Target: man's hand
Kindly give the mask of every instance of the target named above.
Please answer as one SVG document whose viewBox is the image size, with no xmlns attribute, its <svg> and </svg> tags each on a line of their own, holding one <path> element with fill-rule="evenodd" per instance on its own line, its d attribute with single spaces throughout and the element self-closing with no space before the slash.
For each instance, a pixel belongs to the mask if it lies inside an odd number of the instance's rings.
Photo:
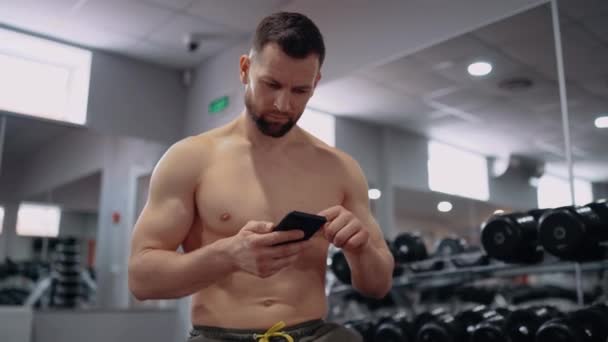
<svg viewBox="0 0 608 342">
<path fill-rule="evenodd" d="M 310 246 L 310 241 L 293 242 L 279 246 L 274 245 L 303 238 L 305 234 L 300 230 L 293 230 L 272 232 L 274 226 L 271 222 L 254 221 L 250 221 L 235 235 L 226 239 L 228 247 L 233 263 L 238 270 L 242 270 L 262 278 L 266 278 L 276 273 L 282 269 L 292 264 L 298 257 L 301 252 Z"/>
<path fill-rule="evenodd" d="M 322 211 L 317 215 L 325 216 L 328 220 L 324 228 L 324 235 L 328 241 L 337 247 L 341 248 L 345 251 L 355 253 L 361 250 L 368 243 L 370 234 L 355 215 L 342 206 L 338 205 Z"/>
</svg>

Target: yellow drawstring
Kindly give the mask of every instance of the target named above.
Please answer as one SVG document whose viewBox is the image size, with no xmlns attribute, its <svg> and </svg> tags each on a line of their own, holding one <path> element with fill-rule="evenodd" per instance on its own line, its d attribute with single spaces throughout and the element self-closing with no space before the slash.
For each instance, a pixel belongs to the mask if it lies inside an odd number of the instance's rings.
<svg viewBox="0 0 608 342">
<path fill-rule="evenodd" d="M 282 320 L 273 326 L 269 329 L 262 335 L 254 334 L 254 339 L 259 342 L 270 342 L 270 337 L 282 337 L 288 341 L 286 342 L 294 342 L 294 339 L 288 334 L 284 332 L 279 330 L 284 328 L 286 325 Z"/>
</svg>

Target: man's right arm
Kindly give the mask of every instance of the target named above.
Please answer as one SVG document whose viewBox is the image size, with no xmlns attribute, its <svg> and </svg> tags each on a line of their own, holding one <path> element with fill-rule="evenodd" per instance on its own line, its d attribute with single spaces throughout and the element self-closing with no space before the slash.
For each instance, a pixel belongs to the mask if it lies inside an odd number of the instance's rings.
<svg viewBox="0 0 608 342">
<path fill-rule="evenodd" d="M 224 254 L 226 249 L 221 246 L 221 241 L 182 255 L 176 251 L 190 231 L 196 212 L 194 197 L 203 163 L 200 146 L 190 138 L 172 146 L 159 161 L 152 174 L 148 200 L 136 223 L 131 244 L 131 253 L 129 263 L 129 289 L 139 300 L 177 298 L 192 294 L 233 271 L 234 266 Z"/>
</svg>

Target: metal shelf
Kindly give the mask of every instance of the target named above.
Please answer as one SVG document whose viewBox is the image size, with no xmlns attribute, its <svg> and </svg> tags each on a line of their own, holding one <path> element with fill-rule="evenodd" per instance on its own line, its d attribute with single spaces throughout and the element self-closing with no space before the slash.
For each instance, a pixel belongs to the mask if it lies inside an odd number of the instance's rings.
<svg viewBox="0 0 608 342">
<path fill-rule="evenodd" d="M 431 271 L 418 273 L 406 272 L 401 276 L 394 278 L 393 283 L 393 287 L 410 287 L 423 286 L 444 285 L 448 282 L 457 282 L 477 280 L 491 278 L 511 277 L 532 274 L 557 273 L 575 273 L 577 265 L 579 264 L 582 272 L 596 271 L 608 269 L 608 260 L 580 263 L 560 261 L 548 262 L 531 265 L 520 265 L 497 263 L 485 266 L 480 266 L 461 268 L 451 268 L 438 271 Z M 330 295 L 345 293 L 352 291 L 351 285 L 336 284 L 329 290 Z"/>
</svg>

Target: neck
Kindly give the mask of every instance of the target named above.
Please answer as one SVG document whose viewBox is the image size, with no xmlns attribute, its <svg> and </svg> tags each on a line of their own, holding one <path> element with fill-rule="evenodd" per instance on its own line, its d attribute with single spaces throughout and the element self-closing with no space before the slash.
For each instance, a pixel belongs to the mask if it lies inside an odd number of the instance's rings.
<svg viewBox="0 0 608 342">
<path fill-rule="evenodd" d="M 290 145 L 296 141 L 297 131 L 297 126 L 294 126 L 291 131 L 284 135 L 283 137 L 277 138 L 265 135 L 260 131 L 245 109 L 237 120 L 236 125 L 243 136 L 251 145 L 251 149 L 266 151 L 264 152 L 281 151 L 285 149 Z"/>
</svg>

